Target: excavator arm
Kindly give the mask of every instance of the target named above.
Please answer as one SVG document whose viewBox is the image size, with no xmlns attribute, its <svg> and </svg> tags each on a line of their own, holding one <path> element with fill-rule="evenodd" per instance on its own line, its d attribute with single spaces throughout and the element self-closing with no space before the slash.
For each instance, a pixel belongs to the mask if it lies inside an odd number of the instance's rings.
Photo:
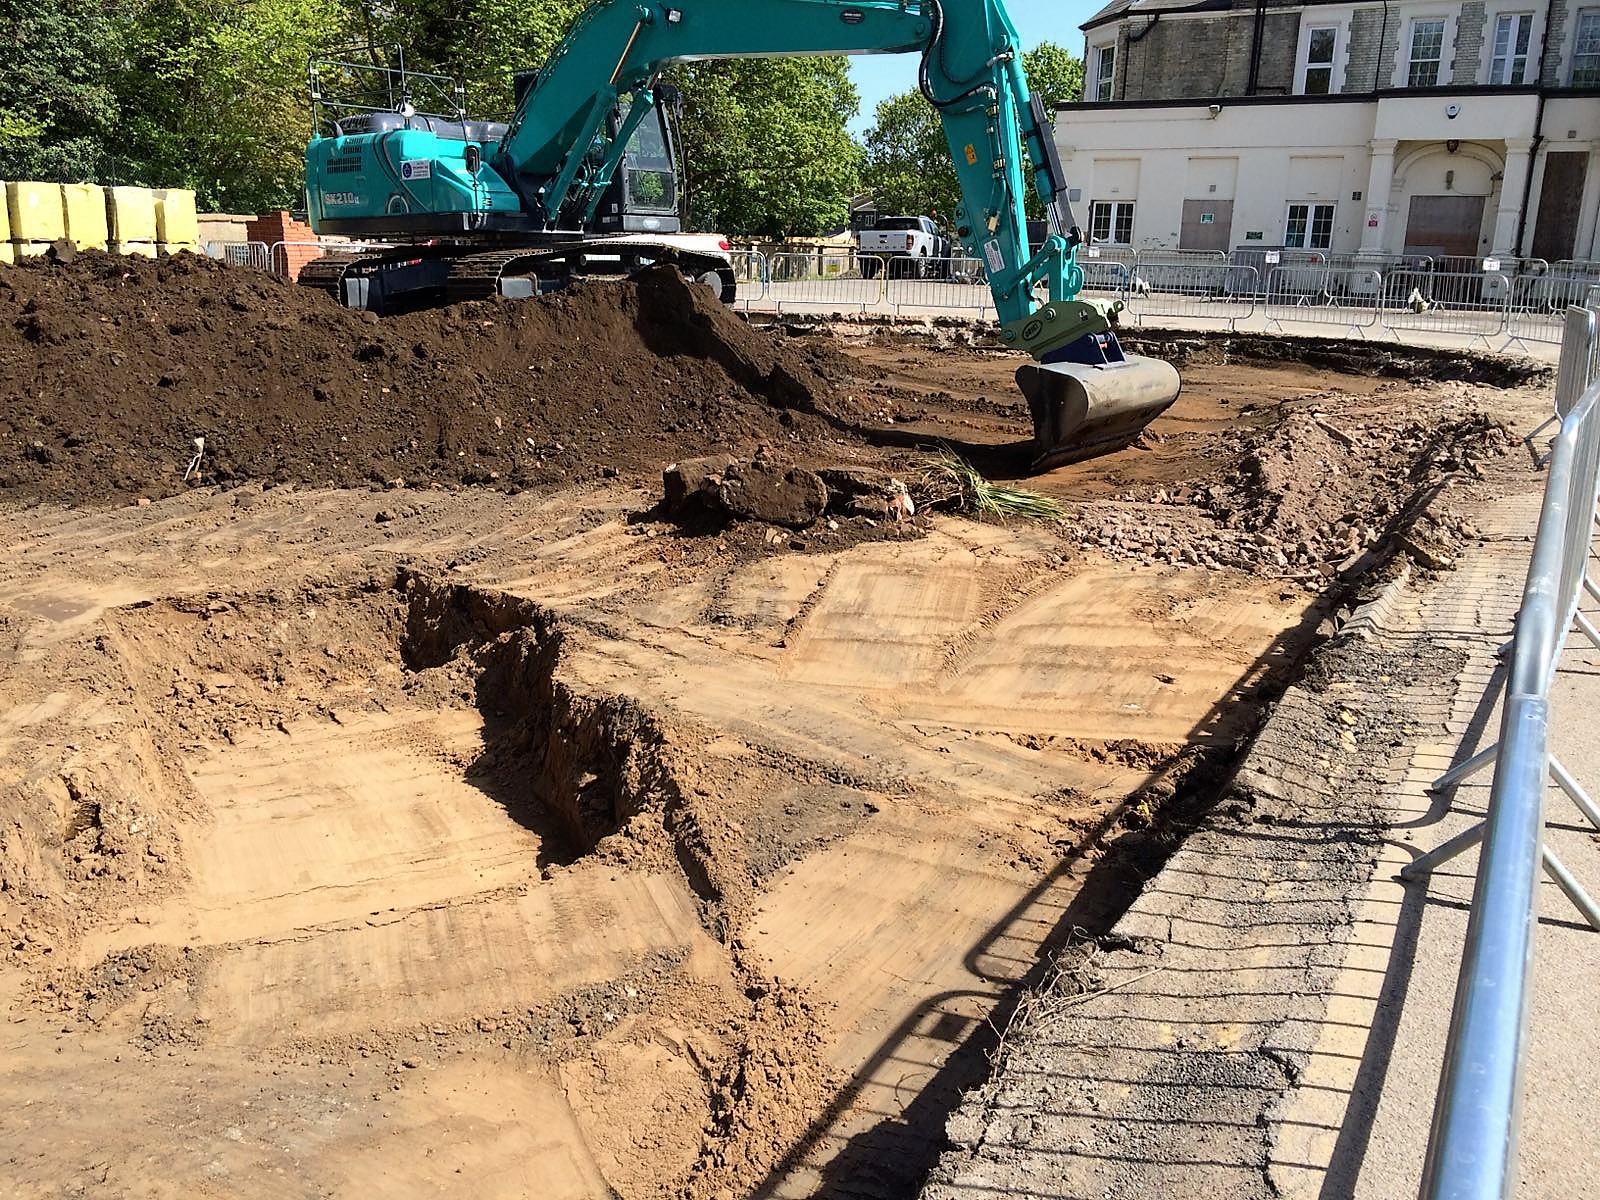
<svg viewBox="0 0 1600 1200">
<path fill-rule="evenodd" d="M 1124 355 L 1109 324 L 1116 306 L 1078 300 L 1084 277 L 1075 257 L 1081 238 L 1066 201 L 1066 189 L 1044 106 L 1025 86 L 1018 35 L 999 0 L 598 0 L 583 13 L 527 91 L 492 164 L 548 230 L 580 226 L 615 171 L 630 125 L 607 139 L 607 115 L 622 105 L 631 116 L 649 110 L 660 75 L 674 63 L 720 58 L 911 52 L 920 53 L 919 88 L 940 117 L 961 190 L 954 229 L 967 253 L 983 262 L 1006 342 L 1038 360 L 1017 373 L 1034 422 L 1036 468 L 1085 457 L 1127 444 L 1177 397 L 1178 373 L 1164 362 Z M 1034 165 L 1034 185 L 1051 215 L 1052 230 L 1039 247 L 1030 246 L 1025 215 L 1025 159 Z"/>
<path fill-rule="evenodd" d="M 657 78 L 674 63 L 715 58 L 919 52 L 919 87 L 940 115 L 963 197 L 955 228 L 968 253 L 983 260 L 1009 342 L 1038 354 L 1107 326 L 1093 308 L 1069 309 L 1083 281 L 1074 257 L 1078 236 L 1064 202 L 1065 189 L 1042 105 L 1028 95 L 1021 67 L 1019 40 L 1003 8 L 994 0 L 862 0 L 673 0 L 669 4 L 601 0 L 587 8 L 525 94 L 493 164 L 552 229 L 576 224 L 617 166 L 625 130 L 604 146 L 607 115 L 623 100 L 631 114 L 648 110 Z M 1023 151 L 1035 166 L 1035 185 L 1055 216 L 1057 228 L 1036 251 L 1028 245 L 1024 203 Z M 1036 303 L 1034 288 L 1045 283 L 1051 305 Z"/>
</svg>

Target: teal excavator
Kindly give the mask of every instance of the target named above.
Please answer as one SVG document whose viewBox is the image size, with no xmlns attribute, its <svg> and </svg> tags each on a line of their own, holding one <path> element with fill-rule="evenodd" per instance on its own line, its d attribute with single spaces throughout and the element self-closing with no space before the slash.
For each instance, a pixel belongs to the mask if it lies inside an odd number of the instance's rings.
<svg viewBox="0 0 1600 1200">
<path fill-rule="evenodd" d="M 722 58 L 919 52 L 919 90 L 940 116 L 963 197 L 952 222 L 956 239 L 984 267 L 1006 344 L 1034 357 L 1016 373 L 1033 419 L 1036 470 L 1124 447 L 1176 400 L 1180 379 L 1170 363 L 1124 353 L 1111 326 L 1115 305 L 1081 299 L 1080 241 L 1044 104 L 1026 89 L 1017 33 L 998 0 L 599 0 L 586 8 L 543 67 L 516 76 L 517 111 L 508 124 L 468 119 L 457 101 L 438 114 L 417 111 L 414 83 L 433 76 L 392 78 L 380 102 L 341 106 L 322 96 L 328 64 L 312 65 L 314 132 L 306 153 L 308 209 L 314 230 L 388 245 L 319 259 L 304 270 L 300 282 L 330 291 L 341 303 L 383 311 L 461 300 L 535 295 L 592 274 L 626 273 L 665 261 L 733 299 L 735 283 L 725 240 L 682 232 L 674 92 L 662 74 L 675 63 Z M 1051 220 L 1042 244 L 1030 247 L 1024 206 L 1025 158 Z"/>
</svg>

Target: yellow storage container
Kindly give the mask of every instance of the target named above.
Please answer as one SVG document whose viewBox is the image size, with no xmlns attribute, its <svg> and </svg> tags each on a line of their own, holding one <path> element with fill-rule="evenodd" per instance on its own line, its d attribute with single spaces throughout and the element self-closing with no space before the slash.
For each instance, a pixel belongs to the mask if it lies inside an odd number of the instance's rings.
<svg viewBox="0 0 1600 1200">
<path fill-rule="evenodd" d="M 106 250 L 109 238 L 106 201 L 101 187 L 97 185 L 77 184 L 62 184 L 60 188 L 66 235 L 80 250 Z"/>
<path fill-rule="evenodd" d="M 0 245 L 8 243 L 11 239 L 9 216 L 9 204 L 0 204 Z M 4 194 L 7 186 L 4 182 L 0 182 L 0 195 Z"/>
<path fill-rule="evenodd" d="M 171 243 L 163 242 L 158 244 L 159 254 L 174 255 L 185 252 L 193 254 L 199 254 L 199 246 L 197 242 L 187 242 Z"/>
<path fill-rule="evenodd" d="M 199 238 L 195 193 L 186 189 L 160 189 L 153 192 L 155 198 L 158 243 L 179 244 L 198 244 Z"/>
<path fill-rule="evenodd" d="M 20 242 L 50 242 L 65 236 L 65 224 L 60 185 L 52 183 L 24 182 L 7 182 L 6 189 L 11 239 Z"/>
<path fill-rule="evenodd" d="M 12 264 L 15 260 L 15 253 L 12 245 L 8 242 L 0 242 L 0 264 Z"/>
<path fill-rule="evenodd" d="M 157 245 L 152 242 L 111 242 L 110 249 L 112 253 L 117 254 L 154 258 L 157 254 Z"/>
<path fill-rule="evenodd" d="M 105 193 L 110 235 L 113 241 L 123 243 L 155 243 L 157 239 L 156 209 L 154 193 L 150 189 L 128 186 L 105 187 Z"/>
<path fill-rule="evenodd" d="M 15 259 L 43 256 L 52 246 L 53 242 L 21 241 L 14 241 L 9 244 L 14 252 Z"/>
</svg>

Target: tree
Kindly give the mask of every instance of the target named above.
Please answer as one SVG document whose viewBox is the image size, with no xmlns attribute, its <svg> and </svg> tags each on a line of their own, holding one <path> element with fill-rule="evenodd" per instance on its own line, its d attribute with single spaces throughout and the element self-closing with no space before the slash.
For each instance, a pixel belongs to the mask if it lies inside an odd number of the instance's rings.
<svg viewBox="0 0 1600 1200">
<path fill-rule="evenodd" d="M 874 124 L 866 136 L 866 162 L 862 180 L 874 191 L 880 213 L 927 214 L 936 211 L 949 218 L 960 199 L 958 182 L 938 115 L 917 90 L 893 95 L 878 105 Z M 1057 44 L 1044 41 L 1022 56 L 1028 87 L 1042 96 L 1048 113 L 1053 118 L 1056 103 L 1082 97 L 1083 63 Z M 1043 216 L 1043 206 L 1033 189 L 1031 165 L 1025 168 L 1028 215 Z"/>
<path fill-rule="evenodd" d="M 841 57 L 780 59 L 743 59 L 686 64 L 672 74 L 685 99 L 682 129 L 688 191 L 695 227 L 741 235 L 812 236 L 846 223 L 849 199 L 859 187 L 861 151 L 845 129 L 859 107 L 859 97 Z"/>
<path fill-rule="evenodd" d="M 348 38 L 351 11 L 322 0 L 147 0 L 127 8 L 123 33 L 124 65 L 116 80 L 122 114 L 115 160 L 105 181 L 195 189 L 201 207 L 244 212 L 295 204 L 300 196 L 304 148 L 309 129 L 305 93 L 305 63 L 313 51 Z"/>
<path fill-rule="evenodd" d="M 13 0 L 6 69 L 0 72 L 0 178 L 76 182 L 95 180 L 117 121 L 119 101 L 110 83 L 121 52 L 117 29 L 96 0 Z"/>
<path fill-rule="evenodd" d="M 386 4 L 366 0 L 361 15 L 362 36 L 373 45 L 403 45 L 408 69 L 449 74 L 460 80 L 467 89 L 469 109 L 477 116 L 506 116 L 513 110 L 512 73 L 543 65 L 585 5 L 585 0 L 399 0 Z"/>
<path fill-rule="evenodd" d="M 927 214 L 937 211 L 948 220 L 960 198 L 959 186 L 938 113 L 917 90 L 893 95 L 878 104 L 873 127 L 866 134 L 863 182 L 872 189 L 880 214 Z"/>
<path fill-rule="evenodd" d="M 1023 54 L 1023 69 L 1030 90 L 1041 95 L 1049 118 L 1053 125 L 1058 104 L 1082 100 L 1084 77 L 1084 63 L 1068 50 L 1053 42 L 1045 41 Z"/>
</svg>

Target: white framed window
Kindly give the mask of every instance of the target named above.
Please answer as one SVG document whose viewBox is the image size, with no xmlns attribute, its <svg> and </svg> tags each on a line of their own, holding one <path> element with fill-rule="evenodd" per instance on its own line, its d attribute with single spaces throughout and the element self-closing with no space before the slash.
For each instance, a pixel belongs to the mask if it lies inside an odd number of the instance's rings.
<svg viewBox="0 0 1600 1200">
<path fill-rule="evenodd" d="M 1329 249 L 1331 245 L 1335 211 L 1335 205 L 1331 203 L 1307 203 L 1289 203 L 1285 222 L 1284 243 L 1285 248 L 1312 249 Z"/>
<path fill-rule="evenodd" d="M 1531 82 L 1529 55 L 1533 26 L 1533 14 L 1529 12 L 1498 14 L 1493 29 L 1489 84 L 1513 85 Z"/>
<path fill-rule="evenodd" d="M 1578 12 L 1572 55 L 1571 85 L 1576 86 L 1600 86 L 1600 9 L 1585 9 Z"/>
<path fill-rule="evenodd" d="M 1093 52 L 1094 76 L 1094 86 L 1093 97 L 1098 102 L 1106 102 L 1112 100 L 1115 71 L 1116 48 L 1115 43 L 1097 48 Z"/>
<path fill-rule="evenodd" d="M 1415 18 L 1411 24 L 1407 69 L 1406 86 L 1416 88 L 1437 87 L 1440 83 L 1447 21 L 1445 17 Z"/>
<path fill-rule="evenodd" d="M 1339 90 L 1335 80 L 1337 51 L 1341 32 L 1339 26 L 1314 26 L 1309 28 L 1303 42 L 1298 94 L 1315 95 L 1333 94 Z"/>
<path fill-rule="evenodd" d="M 1134 201 L 1096 201 L 1091 204 L 1090 215 L 1090 235 L 1094 244 L 1130 245 L 1132 240 L 1134 209 Z"/>
</svg>

